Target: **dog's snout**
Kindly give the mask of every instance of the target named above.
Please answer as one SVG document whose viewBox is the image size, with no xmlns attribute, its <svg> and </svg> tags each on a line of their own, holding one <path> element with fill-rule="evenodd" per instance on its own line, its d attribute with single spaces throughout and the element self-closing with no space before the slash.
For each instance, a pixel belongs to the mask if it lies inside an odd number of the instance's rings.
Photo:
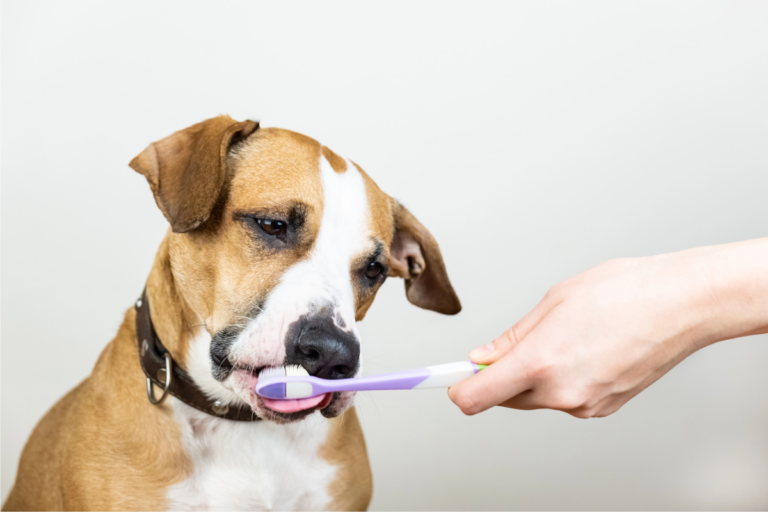
<svg viewBox="0 0 768 512">
<path fill-rule="evenodd" d="M 330 317 L 322 316 L 308 319 L 302 322 L 301 328 L 295 330 L 294 335 L 287 340 L 286 353 L 286 364 L 294 364 L 303 366 L 311 375 L 327 379 L 337 379 L 353 377 L 357 372 L 359 365 L 360 346 L 359 342 L 353 332 L 343 331 L 335 325 Z"/>
</svg>

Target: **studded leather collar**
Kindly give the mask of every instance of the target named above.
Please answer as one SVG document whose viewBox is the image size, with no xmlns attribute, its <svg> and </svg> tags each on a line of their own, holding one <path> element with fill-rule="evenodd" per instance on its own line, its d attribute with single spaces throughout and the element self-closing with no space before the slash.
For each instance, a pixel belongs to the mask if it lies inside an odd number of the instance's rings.
<svg viewBox="0 0 768 512">
<path fill-rule="evenodd" d="M 218 401 L 210 400 L 194 382 L 189 374 L 173 361 L 168 351 L 162 344 L 157 335 L 152 322 L 148 300 L 145 289 L 135 306 L 136 312 L 136 329 L 140 363 L 143 371 L 147 378 L 147 385 L 150 401 L 155 404 L 160 404 L 169 393 L 181 401 L 194 408 L 213 416 L 236 421 L 256 421 L 260 420 L 250 408 L 229 406 Z M 156 399 L 153 385 L 159 387 L 162 394 L 161 399 Z M 167 366 L 171 367 L 171 380 L 167 381 Z"/>
</svg>

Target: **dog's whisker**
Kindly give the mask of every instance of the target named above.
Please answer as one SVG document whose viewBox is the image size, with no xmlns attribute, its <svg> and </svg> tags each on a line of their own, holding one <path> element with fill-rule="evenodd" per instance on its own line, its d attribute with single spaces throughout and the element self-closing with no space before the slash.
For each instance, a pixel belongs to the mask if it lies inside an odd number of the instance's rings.
<svg viewBox="0 0 768 512">
<path fill-rule="evenodd" d="M 363 396 L 365 396 L 367 400 L 371 401 L 370 402 L 373 406 L 376 411 L 378 416 L 380 420 L 384 418 L 383 417 L 372 395 L 366 392 L 363 392 Z"/>
</svg>

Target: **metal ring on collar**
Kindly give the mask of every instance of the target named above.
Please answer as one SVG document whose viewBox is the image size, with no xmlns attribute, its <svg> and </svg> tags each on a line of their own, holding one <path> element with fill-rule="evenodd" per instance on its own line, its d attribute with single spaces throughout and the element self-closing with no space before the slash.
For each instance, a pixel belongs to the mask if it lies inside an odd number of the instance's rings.
<svg viewBox="0 0 768 512">
<path fill-rule="evenodd" d="M 168 395 L 172 377 L 172 366 L 173 362 L 169 352 L 165 352 L 165 382 L 162 396 L 158 399 L 154 399 L 153 387 L 153 383 L 150 378 L 147 377 L 147 393 L 149 401 L 154 405 L 158 405 L 162 403 Z"/>
</svg>

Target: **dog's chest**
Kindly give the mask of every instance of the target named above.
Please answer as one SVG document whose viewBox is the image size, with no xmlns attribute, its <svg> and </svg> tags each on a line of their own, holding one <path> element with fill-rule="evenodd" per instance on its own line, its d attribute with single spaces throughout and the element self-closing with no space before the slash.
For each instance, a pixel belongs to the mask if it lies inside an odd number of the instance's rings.
<svg viewBox="0 0 768 512">
<path fill-rule="evenodd" d="M 192 473 L 183 481 L 169 488 L 167 494 L 170 510 L 309 510 L 326 509 L 331 500 L 328 489 L 336 474 L 336 468 L 321 457 L 319 451 L 327 436 L 329 422 L 317 413 L 301 422 L 287 425 L 277 425 L 270 422 L 239 422 L 219 419 L 199 412 L 174 400 L 174 411 L 182 427 L 184 447 L 193 465 Z"/>
</svg>

